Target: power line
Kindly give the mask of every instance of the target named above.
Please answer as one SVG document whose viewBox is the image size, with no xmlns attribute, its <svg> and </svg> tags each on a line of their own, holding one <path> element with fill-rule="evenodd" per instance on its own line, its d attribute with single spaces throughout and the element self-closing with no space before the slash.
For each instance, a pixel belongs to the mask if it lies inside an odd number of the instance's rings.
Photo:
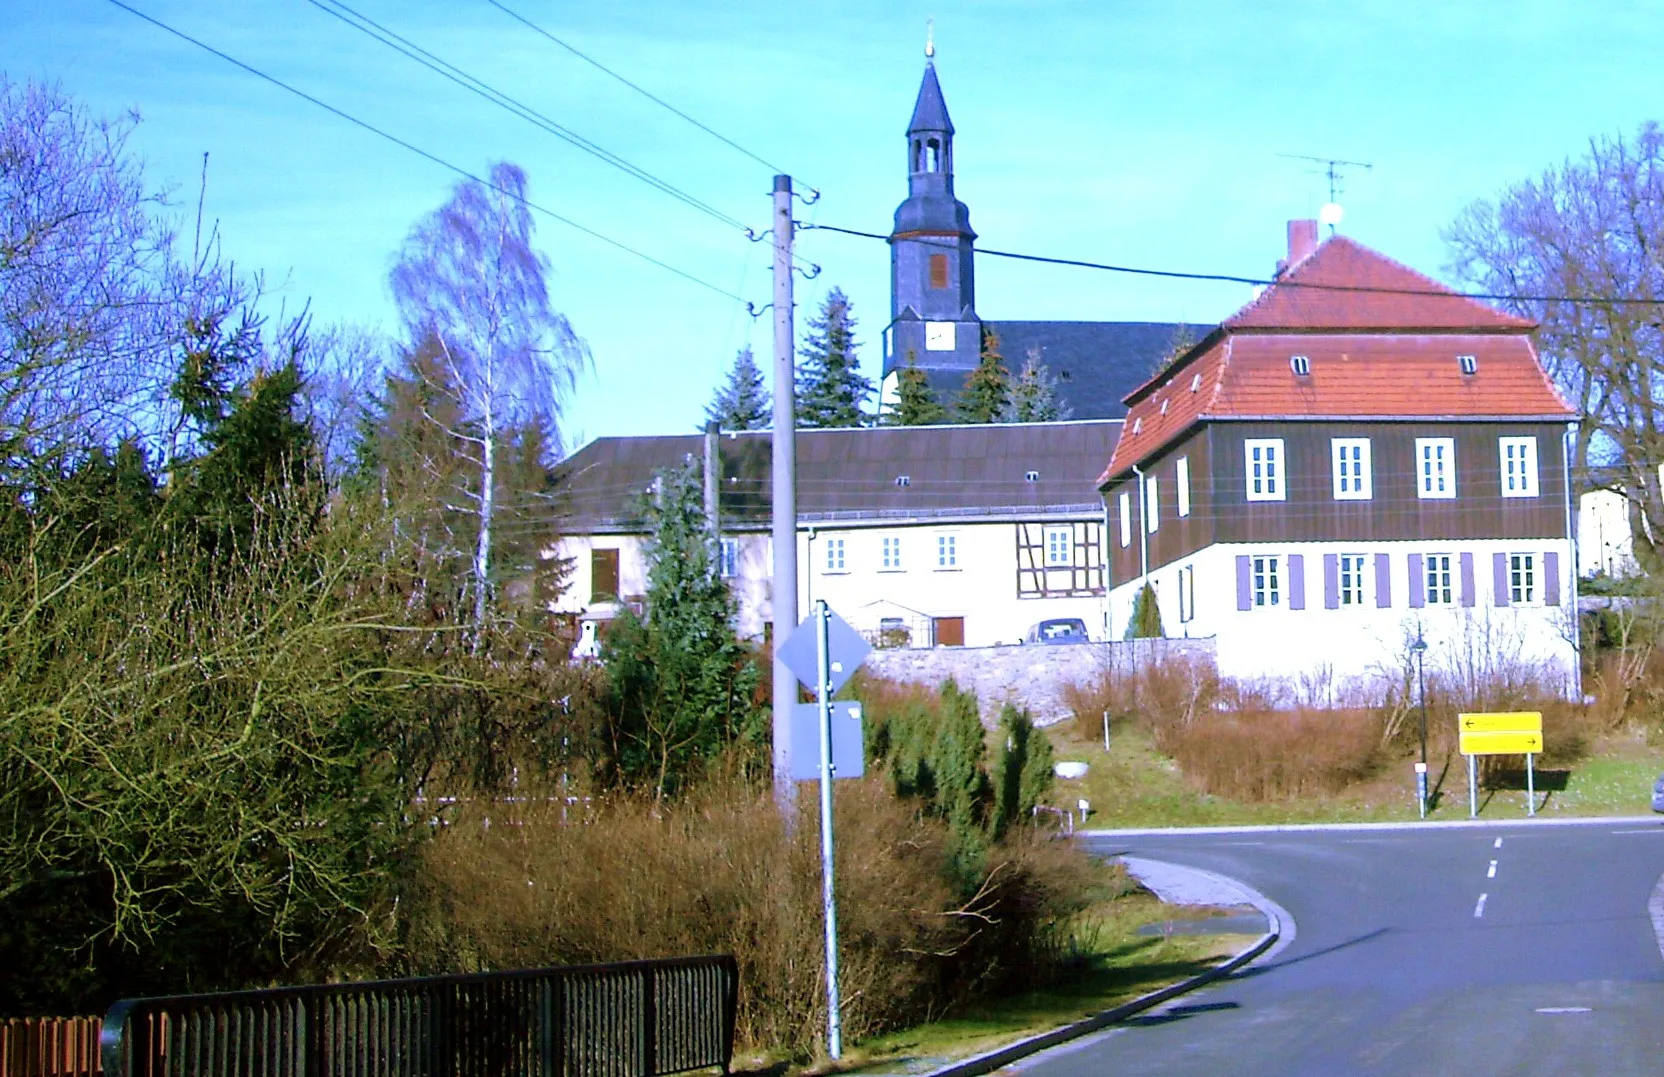
<svg viewBox="0 0 1664 1077">
<path fill-rule="evenodd" d="M 567 128 L 541 112 L 490 85 L 366 16 L 339 0 L 308 0 L 313 6 L 478 96 L 608 164 L 644 182 L 696 210 L 749 235 L 751 230 L 739 220 Z"/>
<path fill-rule="evenodd" d="M 496 185 L 471 172 L 254 67 L 119 0 L 107 0 L 112 4 L 172 35 L 212 54 L 248 73 L 311 103 L 335 116 L 415 154 L 455 174 L 484 186 L 521 203 L 530 209 L 684 279 L 742 304 L 744 298 L 702 279 Z"/>
<path fill-rule="evenodd" d="M 1522 295 L 1333 284 L 1225 274 L 1163 270 L 1053 257 L 976 247 L 975 254 L 1031 262 L 1127 274 L 1197 281 L 1233 283 L 1315 291 L 1415 296 L 1433 298 L 1462 298 L 1478 300 L 1602 305 L 1664 305 L 1664 300 L 1607 296 Z M 820 230 L 889 242 L 892 236 L 827 225 L 801 223 L 799 228 Z M 920 242 L 948 247 L 954 245 L 920 236 Z"/>
<path fill-rule="evenodd" d="M 562 48 L 692 125 L 757 163 L 771 169 L 774 173 L 783 174 L 789 171 L 774 164 L 705 124 L 603 64 L 497 0 L 485 0 L 489 4 L 551 42 Z M 811 187 L 811 194 L 817 201 L 819 192 Z"/>
</svg>

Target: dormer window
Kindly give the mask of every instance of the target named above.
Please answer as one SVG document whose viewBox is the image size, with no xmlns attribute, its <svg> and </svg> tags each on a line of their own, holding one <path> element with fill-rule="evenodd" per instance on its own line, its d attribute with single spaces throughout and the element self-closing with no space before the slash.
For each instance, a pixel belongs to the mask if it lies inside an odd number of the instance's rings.
<svg viewBox="0 0 1664 1077">
<path fill-rule="evenodd" d="M 894 481 L 895 486 L 900 487 L 906 487 L 910 485 L 910 476 L 905 474 L 897 476 Z"/>
<path fill-rule="evenodd" d="M 1167 413 L 1169 401 L 1167 400 L 1162 400 L 1160 407 L 1160 414 L 1164 415 Z"/>
<path fill-rule="evenodd" d="M 1308 376 L 1310 373 L 1310 362 L 1308 356 L 1299 354 L 1290 356 L 1290 365 L 1293 372 L 1296 376 Z"/>
<path fill-rule="evenodd" d="M 1190 386 L 1190 391 L 1194 392 L 1198 391 L 1200 383 L 1200 374 L 1194 374 Z"/>
<path fill-rule="evenodd" d="M 1141 417 L 1134 420 L 1133 434 L 1139 434 L 1141 430 Z"/>
<path fill-rule="evenodd" d="M 1475 375 L 1477 371 L 1477 359 L 1475 355 L 1471 354 L 1462 354 L 1457 356 L 1460 370 L 1463 375 Z"/>
</svg>

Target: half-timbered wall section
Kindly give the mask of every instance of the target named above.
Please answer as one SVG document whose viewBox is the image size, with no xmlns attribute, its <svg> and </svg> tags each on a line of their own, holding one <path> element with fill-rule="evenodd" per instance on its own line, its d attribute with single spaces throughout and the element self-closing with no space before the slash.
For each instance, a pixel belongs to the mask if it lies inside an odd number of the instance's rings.
<svg viewBox="0 0 1664 1077">
<path fill-rule="evenodd" d="M 1102 554 L 1102 527 L 1100 523 L 1075 521 L 1058 523 L 1020 523 L 1016 525 L 1017 593 L 1019 598 L 1085 597 L 1102 596 L 1105 592 L 1104 565 Z"/>
</svg>

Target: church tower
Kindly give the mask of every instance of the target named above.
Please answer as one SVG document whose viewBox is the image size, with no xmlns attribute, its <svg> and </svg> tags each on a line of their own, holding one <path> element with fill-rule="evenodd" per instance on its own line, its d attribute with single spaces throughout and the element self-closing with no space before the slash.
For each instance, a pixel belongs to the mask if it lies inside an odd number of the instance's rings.
<svg viewBox="0 0 1664 1077">
<path fill-rule="evenodd" d="M 897 209 L 890 241 L 892 268 L 892 323 L 885 335 L 884 390 L 892 390 L 894 372 L 905 365 L 910 351 L 917 366 L 923 369 L 968 371 L 976 366 L 980 351 L 980 323 L 974 309 L 973 233 L 967 207 L 955 198 L 953 176 L 953 129 L 934 67 L 932 47 L 926 46 L 927 63 L 907 133 L 908 197 Z"/>
</svg>

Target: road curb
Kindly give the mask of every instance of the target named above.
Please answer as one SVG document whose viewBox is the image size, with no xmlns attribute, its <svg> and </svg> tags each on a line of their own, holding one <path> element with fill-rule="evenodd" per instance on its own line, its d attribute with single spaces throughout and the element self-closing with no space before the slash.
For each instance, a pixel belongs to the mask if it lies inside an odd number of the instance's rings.
<svg viewBox="0 0 1664 1077">
<path fill-rule="evenodd" d="M 1648 910 L 1658 946 L 1662 957 L 1664 957 L 1664 875 L 1661 875 L 1655 886 L 1648 903 Z"/>
<path fill-rule="evenodd" d="M 1170 835 L 1214 835 L 1343 831 L 1370 831 L 1496 828 L 1503 827 L 1529 827 L 1594 826 L 1612 824 L 1659 824 L 1658 815 L 1643 816 L 1598 816 L 1567 818 L 1524 817 L 1509 819 L 1498 818 L 1425 821 L 1285 824 L 1105 829 L 1078 829 L 1073 833 L 1076 838 L 1144 837 Z"/>
<path fill-rule="evenodd" d="M 918 1077 L 979 1077 L 1029 1056 L 1107 1027 L 1227 976 L 1265 954 L 1278 944 L 1284 933 L 1283 918 L 1288 914 L 1278 905 L 1239 881 L 1214 873 L 1163 862 L 1168 867 L 1226 880 L 1267 918 L 1268 931 L 1247 948 L 1212 969 L 1071 1024 L 923 1074 Z"/>
</svg>

